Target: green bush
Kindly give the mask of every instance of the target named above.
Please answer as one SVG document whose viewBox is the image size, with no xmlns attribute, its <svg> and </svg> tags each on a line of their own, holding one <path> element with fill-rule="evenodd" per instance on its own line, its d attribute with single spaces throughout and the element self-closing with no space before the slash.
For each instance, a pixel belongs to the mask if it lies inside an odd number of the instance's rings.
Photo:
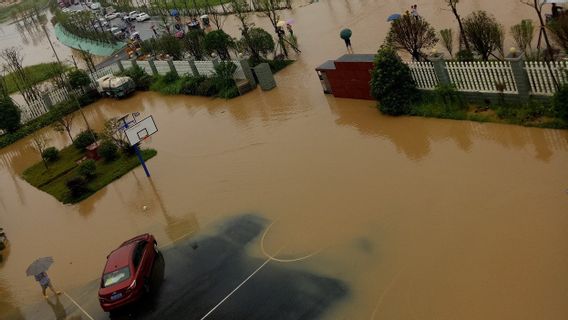
<svg viewBox="0 0 568 320">
<path fill-rule="evenodd" d="M 207 77 L 205 76 L 200 75 L 196 76 L 189 76 L 184 83 L 182 90 L 183 93 L 187 95 L 197 95 L 198 88 L 201 83 L 207 79 Z"/>
<path fill-rule="evenodd" d="M 434 91 L 436 98 L 436 102 L 443 105 L 448 109 L 463 109 L 466 105 L 462 96 L 460 92 L 455 89 L 457 88 L 453 85 L 445 85 L 439 84 Z"/>
<path fill-rule="evenodd" d="M 97 138 L 97 134 L 94 132 L 87 130 L 80 132 L 75 138 L 73 144 L 76 148 L 80 150 L 84 150 L 90 145 L 95 142 Z"/>
<path fill-rule="evenodd" d="M 90 84 L 91 80 L 88 74 L 84 71 L 79 69 L 76 69 L 68 73 L 68 77 L 69 83 L 73 88 L 81 88 Z"/>
<path fill-rule="evenodd" d="M 118 147 L 112 142 L 107 140 L 102 142 L 102 143 L 99 147 L 98 152 L 99 156 L 100 156 L 107 161 L 112 161 L 116 159 L 118 154 Z"/>
<path fill-rule="evenodd" d="M 188 77 L 178 78 L 172 82 L 167 82 L 172 80 L 172 76 L 167 81 L 165 76 L 158 76 L 154 82 L 150 86 L 150 90 L 154 91 L 159 92 L 166 95 L 173 95 L 180 94 L 182 91 L 185 83 Z"/>
<path fill-rule="evenodd" d="M 80 175 L 86 179 L 89 180 L 93 178 L 96 174 L 96 164 L 94 160 L 90 159 L 82 162 L 79 166 L 78 170 Z"/>
<path fill-rule="evenodd" d="M 227 88 L 220 91 L 219 92 L 217 95 L 219 98 L 227 99 L 231 99 L 236 97 L 240 95 L 240 94 L 237 87 L 236 86 L 232 86 L 232 87 Z"/>
<path fill-rule="evenodd" d="M 379 109 L 384 113 L 390 115 L 399 115 L 408 114 L 412 111 L 412 106 L 416 103 L 420 96 L 413 79 L 409 67 L 399 58 L 394 49 L 384 45 L 378 52 L 374 61 L 375 66 L 371 75 L 371 94 L 379 101 Z"/>
<path fill-rule="evenodd" d="M 154 80 L 153 77 L 148 74 L 139 66 L 134 67 L 130 68 L 119 74 L 119 75 L 131 77 L 135 83 L 137 90 L 145 91 L 149 89 L 151 85 Z"/>
<path fill-rule="evenodd" d="M 471 51 L 464 49 L 465 50 L 461 50 L 456 53 L 456 60 L 461 61 L 474 61 L 475 59 L 474 55 Z"/>
<path fill-rule="evenodd" d="M 215 79 L 211 78 L 206 78 L 205 80 L 200 83 L 197 89 L 197 95 L 204 96 L 215 96 L 218 92 L 215 83 Z"/>
<path fill-rule="evenodd" d="M 87 184 L 87 180 L 81 176 L 77 176 L 77 177 L 72 178 L 66 182 L 66 185 L 70 192 L 72 198 L 77 198 L 81 196 L 86 192 L 88 191 Z"/>
<path fill-rule="evenodd" d="M 167 73 L 162 77 L 162 81 L 167 84 L 170 84 L 176 81 L 180 78 L 178 74 L 175 72 L 171 71 Z"/>
<path fill-rule="evenodd" d="M 564 84 L 555 94 L 553 98 L 553 107 L 555 112 L 558 117 L 566 121 L 568 121 L 568 84 Z"/>
<path fill-rule="evenodd" d="M 44 160 L 48 162 L 52 162 L 58 160 L 59 158 L 59 151 L 57 148 L 53 147 L 49 147 L 44 150 L 41 155 Z"/>
<path fill-rule="evenodd" d="M 238 48 L 247 54 L 252 55 L 251 49 L 259 53 L 264 57 L 275 50 L 275 43 L 272 37 L 268 32 L 261 28 L 254 27 L 249 29 L 250 48 L 245 38 L 243 37 L 239 40 L 237 44 Z"/>
<path fill-rule="evenodd" d="M 206 34 L 203 40 L 203 45 L 206 51 L 210 53 L 216 52 L 221 60 L 228 60 L 230 57 L 228 49 L 234 46 L 234 42 L 230 36 L 222 30 L 216 30 L 210 32 Z"/>
<path fill-rule="evenodd" d="M 20 110 L 14 103 L 11 98 L 7 97 L 0 97 L 0 129 L 4 130 L 8 132 L 13 132 L 17 130 L 20 126 L 21 114 Z"/>
</svg>

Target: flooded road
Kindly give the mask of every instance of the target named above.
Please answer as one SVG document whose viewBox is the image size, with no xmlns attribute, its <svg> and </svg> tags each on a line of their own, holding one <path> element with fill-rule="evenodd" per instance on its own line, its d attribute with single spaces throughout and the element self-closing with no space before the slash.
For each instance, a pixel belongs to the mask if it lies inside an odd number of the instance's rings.
<svg viewBox="0 0 568 320">
<path fill-rule="evenodd" d="M 338 99 L 324 95 L 313 67 L 343 53 L 344 47 L 337 34 L 345 25 L 354 30 L 353 44 L 356 52 L 374 52 L 382 41 L 383 17 L 413 4 L 409 1 L 323 1 L 294 10 L 289 16 L 297 21 L 295 28 L 303 52 L 298 61 L 277 75 L 278 88 L 269 92 L 256 91 L 231 101 L 194 97 L 166 97 L 153 93 L 139 93 L 124 101 L 104 99 L 84 109 L 93 127 L 101 128 L 104 119 L 136 111 L 153 116 L 160 130 L 146 146 L 158 150 L 158 155 L 148 162 L 153 179 L 147 179 L 140 167 L 78 205 L 65 206 L 23 181 L 20 174 L 39 159 L 28 138 L 0 151 L 0 223 L 10 239 L 10 247 L 0 267 L 0 313 L 33 318 L 35 304 L 43 303 L 38 285 L 24 274 L 28 264 L 39 256 L 52 255 L 56 261 L 49 273 L 55 284 L 70 293 L 94 282 L 99 276 L 107 254 L 128 237 L 151 231 L 163 246 L 211 233 L 211 226 L 250 212 L 268 222 L 252 243 L 248 255 L 261 261 L 275 254 L 274 265 L 331 279 L 346 286 L 345 294 L 321 311 L 323 319 L 568 319 L 568 214 L 568 132 L 503 125 L 404 117 L 396 118 L 381 116 L 370 101 Z M 493 1 L 472 1 L 470 9 L 485 8 L 505 20 L 522 17 L 505 14 L 505 9 L 532 14 L 515 0 L 506 5 Z M 449 12 L 437 11 L 442 5 L 419 4 L 420 13 L 437 24 L 436 13 L 454 23 Z M 51 145 L 61 147 L 69 143 L 65 135 L 44 128 Z M 85 127 L 77 116 L 74 129 L 75 133 Z"/>
</svg>

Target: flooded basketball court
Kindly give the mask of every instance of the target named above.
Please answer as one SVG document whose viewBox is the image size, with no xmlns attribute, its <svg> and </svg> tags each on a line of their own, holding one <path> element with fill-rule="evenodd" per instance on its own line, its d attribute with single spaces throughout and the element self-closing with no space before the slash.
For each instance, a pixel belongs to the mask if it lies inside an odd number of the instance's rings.
<svg viewBox="0 0 568 320">
<path fill-rule="evenodd" d="M 311 288 L 318 312 L 311 315 L 329 319 L 568 319 L 568 234 L 568 170 L 568 132 L 504 125 L 416 118 L 380 116 L 372 101 L 337 99 L 323 94 L 314 67 L 345 52 L 338 31 L 344 27 L 352 28 L 355 53 L 376 52 L 388 27 L 386 16 L 410 7 L 415 1 L 321 1 L 288 12 L 284 18 L 295 18 L 295 30 L 303 52 L 296 63 L 276 75 L 278 87 L 270 92 L 256 91 L 230 101 L 186 96 L 165 97 L 155 93 L 138 93 L 123 101 L 104 99 L 84 109 L 91 124 L 99 129 L 107 118 L 134 112 L 153 116 L 160 131 L 144 146 L 156 149 L 159 155 L 147 162 L 153 178 L 147 179 L 140 167 L 79 204 L 68 207 L 26 183 L 19 175 L 39 159 L 28 138 L 0 150 L 0 222 L 11 242 L 0 268 L 0 314 L 39 320 L 37 305 L 44 305 L 38 285 L 24 274 L 29 263 L 39 256 L 53 255 L 55 262 L 49 273 L 55 285 L 72 294 L 93 289 L 109 252 L 126 239 L 146 231 L 154 234 L 162 246 L 175 250 L 166 255 L 166 272 L 176 272 L 175 245 L 218 235 L 218 226 L 248 214 L 262 222 L 239 252 L 248 268 L 222 287 L 219 272 L 211 275 L 211 281 L 223 288 L 206 300 L 214 306 L 267 259 L 274 258 L 210 316 L 215 320 L 232 313 L 238 319 L 232 300 L 251 307 Z M 491 11 L 506 26 L 533 15 L 529 8 L 515 1 L 480 1 L 460 3 L 464 15 L 477 8 Z M 450 12 L 443 10 L 442 1 L 431 1 L 437 4 L 419 4 L 419 12 L 437 27 L 455 26 Z M 41 131 L 58 148 L 69 143 L 67 136 L 48 128 Z M 200 246 L 190 263 L 209 267 L 205 246 Z M 206 310 L 191 309 L 192 317 L 200 320 Z M 85 127 L 76 116 L 74 133 Z M 332 296 L 326 300 L 319 295 L 323 291 Z M 267 22 L 255 16 L 257 26 Z M 254 296 L 249 286 L 260 289 Z M 231 31 L 232 19 L 224 28 Z M 51 311 L 44 319 L 55 318 Z"/>
</svg>

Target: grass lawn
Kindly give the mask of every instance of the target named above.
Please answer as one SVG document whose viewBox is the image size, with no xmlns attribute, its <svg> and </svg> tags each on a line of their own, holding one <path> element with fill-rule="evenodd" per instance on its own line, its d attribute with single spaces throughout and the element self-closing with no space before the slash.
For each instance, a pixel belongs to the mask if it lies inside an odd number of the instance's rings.
<svg viewBox="0 0 568 320">
<path fill-rule="evenodd" d="M 72 198 L 66 184 L 68 180 L 79 175 L 79 167 L 77 163 L 83 156 L 83 152 L 78 151 L 74 146 L 69 146 L 60 151 L 60 159 L 49 164 L 49 169 L 46 169 L 42 161 L 39 162 L 24 171 L 23 178 L 29 183 L 43 191 L 49 193 L 63 203 L 76 203 L 87 198 L 96 192 L 140 165 L 136 155 L 128 156 L 122 154 L 115 160 L 111 162 L 100 160 L 96 162 L 96 174 L 94 178 L 90 179 L 87 185 L 88 189 L 81 197 Z M 158 151 L 151 149 L 141 150 L 144 159 L 147 160 L 155 156 Z"/>
<path fill-rule="evenodd" d="M 27 77 L 31 84 L 36 84 L 52 78 L 56 76 L 64 67 L 55 62 L 51 63 L 46 63 L 38 64 L 30 66 L 24 68 L 24 72 L 26 73 Z M 12 73 L 8 73 L 4 78 L 8 92 L 10 94 L 18 91 L 16 84 L 16 76 Z"/>
<path fill-rule="evenodd" d="M 17 13 L 21 9 L 25 9 L 30 8 L 33 4 L 40 8 L 46 6 L 50 0 L 21 0 L 16 4 L 10 5 L 6 7 L 0 7 L 0 22 L 3 22 L 11 18 L 13 14 Z"/>
</svg>

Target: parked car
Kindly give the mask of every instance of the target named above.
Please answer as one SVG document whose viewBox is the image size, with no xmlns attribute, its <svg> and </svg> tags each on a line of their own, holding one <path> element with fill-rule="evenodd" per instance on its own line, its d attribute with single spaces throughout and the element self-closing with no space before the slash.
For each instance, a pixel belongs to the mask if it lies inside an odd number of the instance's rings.
<svg viewBox="0 0 568 320">
<path fill-rule="evenodd" d="M 150 16 L 146 13 L 141 13 L 136 17 L 136 21 L 141 22 L 148 20 L 150 20 Z"/>
<path fill-rule="evenodd" d="M 155 263 L 160 255 L 154 235 L 144 234 L 124 242 L 107 256 L 107 261 L 102 274 L 99 292 L 98 291 L 100 305 L 105 312 L 110 312 L 118 308 L 136 301 L 146 292 L 150 292 L 150 286 L 152 271 Z"/>
<path fill-rule="evenodd" d="M 114 36 L 120 39 L 122 39 L 124 36 L 124 32 L 121 30 L 122 29 L 116 26 L 112 26 L 114 27 L 111 27 L 110 31 L 113 35 Z"/>
<path fill-rule="evenodd" d="M 138 16 L 139 15 L 137 11 L 131 11 L 128 15 L 129 19 L 131 20 L 135 20 Z"/>
<path fill-rule="evenodd" d="M 89 7 L 91 7 L 89 8 L 93 10 L 97 10 L 101 9 L 101 4 L 97 2 L 92 2 L 94 3 L 91 3 Z"/>
<path fill-rule="evenodd" d="M 98 18 L 100 19 L 96 19 L 98 20 L 94 22 L 97 24 L 97 25 L 105 27 L 106 26 L 109 24 L 107 20 L 104 18 Z"/>
<path fill-rule="evenodd" d="M 108 20 L 112 20 L 118 17 L 118 13 L 109 13 L 105 15 L 105 18 Z"/>
</svg>

